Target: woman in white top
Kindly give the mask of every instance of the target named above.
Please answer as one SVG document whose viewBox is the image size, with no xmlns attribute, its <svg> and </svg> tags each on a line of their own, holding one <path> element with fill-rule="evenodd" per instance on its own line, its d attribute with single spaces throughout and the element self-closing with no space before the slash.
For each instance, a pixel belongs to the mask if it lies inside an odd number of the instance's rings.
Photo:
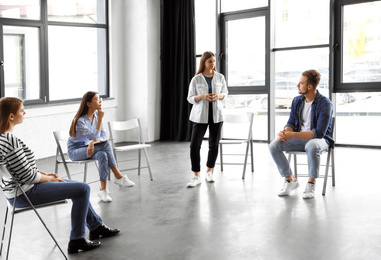
<svg viewBox="0 0 381 260">
<path fill-rule="evenodd" d="M 190 154 L 192 169 L 195 175 L 188 184 L 188 187 L 193 187 L 201 184 L 200 171 L 200 151 L 203 138 L 208 127 L 209 127 L 209 149 L 207 162 L 206 181 L 210 182 L 214 182 L 213 174 L 213 170 L 218 153 L 218 149 L 222 126 L 224 118 L 222 100 L 227 96 L 228 92 L 225 79 L 223 75 L 217 72 L 215 64 L 215 55 L 208 51 L 203 53 L 198 71 L 192 79 L 190 83 L 187 101 L 193 105 L 189 119 L 193 122 L 190 150 Z"/>
</svg>

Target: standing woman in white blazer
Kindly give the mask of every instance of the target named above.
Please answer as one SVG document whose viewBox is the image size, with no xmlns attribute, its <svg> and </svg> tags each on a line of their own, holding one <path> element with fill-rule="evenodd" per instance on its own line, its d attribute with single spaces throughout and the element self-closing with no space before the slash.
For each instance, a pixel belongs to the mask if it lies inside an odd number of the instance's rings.
<svg viewBox="0 0 381 260">
<path fill-rule="evenodd" d="M 218 150 L 222 126 L 224 119 L 222 100 L 227 97 L 228 91 L 225 79 L 223 75 L 217 72 L 215 64 L 215 55 L 211 52 L 207 51 L 202 54 L 198 71 L 192 79 L 190 83 L 187 101 L 193 105 L 189 119 L 193 122 L 190 149 L 191 166 L 195 176 L 191 180 L 187 186 L 194 187 L 201 184 L 200 168 L 200 151 L 203 138 L 208 127 L 209 127 L 209 146 L 206 174 L 206 182 L 214 182 L 213 171 L 218 154 Z"/>
</svg>

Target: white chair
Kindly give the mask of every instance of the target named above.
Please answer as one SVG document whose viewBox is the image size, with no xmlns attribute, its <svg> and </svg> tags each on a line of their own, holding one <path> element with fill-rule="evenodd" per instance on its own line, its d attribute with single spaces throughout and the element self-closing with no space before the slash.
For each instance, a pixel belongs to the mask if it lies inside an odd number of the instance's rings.
<svg viewBox="0 0 381 260">
<path fill-rule="evenodd" d="M 66 153 L 64 153 L 62 147 L 61 148 L 61 143 L 65 145 L 66 147 L 69 136 L 68 132 L 62 131 L 55 131 L 53 133 L 57 146 L 56 156 L 55 169 L 55 173 L 58 173 L 58 168 L 59 164 L 63 164 L 67 175 L 68 179 L 72 179 L 71 176 L 68 166 L 68 164 L 77 164 L 84 165 L 84 169 L 83 171 L 84 175 L 83 182 L 87 183 L 86 182 L 87 178 L 87 164 L 90 163 L 95 163 L 95 164 L 98 170 L 97 160 L 95 159 L 90 159 L 75 161 L 70 160 Z M 109 174 L 109 178 L 110 180 L 110 176 Z"/>
<path fill-rule="evenodd" d="M 125 171 L 138 169 L 138 175 L 140 175 L 140 168 L 148 168 L 151 182 L 153 180 L 149 158 L 147 148 L 152 146 L 144 142 L 143 133 L 139 119 L 133 119 L 125 121 L 116 121 L 108 122 L 109 131 L 110 139 L 115 158 L 117 162 L 119 168 L 119 163 L 129 161 L 132 159 L 122 160 L 124 161 L 118 160 L 117 152 L 124 152 L 138 150 L 138 166 L 133 168 L 123 169 L 118 169 L 121 171 Z M 115 133 L 119 132 L 117 133 L 124 134 L 130 132 L 130 138 L 134 137 L 133 140 L 134 144 L 127 145 L 123 145 L 119 146 L 115 144 Z M 141 167 L 141 150 L 143 150 L 146 160 L 147 166 Z"/>
<path fill-rule="evenodd" d="M 328 147 L 328 149 L 320 151 L 320 155 L 327 153 L 326 164 L 320 166 L 325 166 L 324 184 L 323 186 L 322 195 L 325 195 L 327 182 L 328 177 L 333 177 L 332 178 L 332 186 L 335 186 L 335 169 L 334 152 L 334 148 L 332 147 Z M 297 169 L 297 165 L 308 165 L 306 164 L 298 164 L 297 161 L 297 155 L 306 155 L 306 151 L 286 151 L 286 154 L 288 154 L 288 162 L 291 163 L 291 157 L 293 154 L 294 168 L 294 173 L 296 179 L 298 176 Z M 333 117 L 332 120 L 332 133 L 334 133 L 335 123 L 335 117 Z M 299 177 L 308 177 L 307 173 L 302 175 L 299 175 Z M 330 176 L 329 175 L 329 167 L 331 167 L 332 175 Z M 331 161 L 331 166 L 330 163 L 330 159 Z"/>
<path fill-rule="evenodd" d="M 254 117 L 254 113 L 250 112 L 245 113 L 235 114 L 227 114 L 223 123 L 222 136 L 219 146 L 220 146 L 220 159 L 221 171 L 223 171 L 223 165 L 243 165 L 243 170 L 242 179 L 246 178 L 245 177 L 246 168 L 249 151 L 250 147 L 251 167 L 251 171 L 254 172 L 253 146 L 252 131 L 253 121 Z M 223 145 L 241 145 L 246 144 L 245 154 L 223 154 Z M 244 163 L 223 162 L 223 155 L 244 155 Z M 235 133 L 239 132 L 243 132 L 241 136 L 245 136 L 240 138 L 236 136 L 234 137 L 227 137 L 229 136 L 233 136 L 232 131 Z M 231 129 L 229 134 L 227 130 L 226 129 Z"/>
<path fill-rule="evenodd" d="M 0 252 L 0 256 L 2 253 L 3 245 L 5 236 L 6 226 L 8 218 L 8 213 L 12 215 L 11 219 L 7 250 L 6 259 L 8 259 L 10 249 L 12 233 L 13 229 L 14 221 L 14 217 L 15 215 L 33 210 L 49 234 L 61 252 L 65 259 L 68 259 L 62 249 L 49 229 L 39 214 L 36 209 L 39 208 L 43 208 L 60 204 L 68 203 L 66 200 L 62 200 L 44 204 L 37 205 L 33 205 L 19 183 L 15 177 L 13 180 L 17 186 L 15 193 L 17 195 L 17 190 L 21 191 L 30 206 L 22 208 L 16 208 L 16 203 L 17 197 L 15 196 L 13 207 L 6 198 L 7 204 L 5 211 L 5 216 L 3 230 L 1 245 Z M 11 175 L 5 167 L 4 165 L 0 165 L 0 177 L 6 176 L 7 178 L 11 178 Z"/>
</svg>

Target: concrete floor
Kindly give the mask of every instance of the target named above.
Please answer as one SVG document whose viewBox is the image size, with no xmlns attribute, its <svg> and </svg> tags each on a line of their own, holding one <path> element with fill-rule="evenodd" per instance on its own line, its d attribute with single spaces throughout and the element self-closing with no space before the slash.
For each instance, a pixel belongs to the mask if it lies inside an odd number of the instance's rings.
<svg viewBox="0 0 381 260">
<path fill-rule="evenodd" d="M 91 201 L 96 211 L 100 214 L 107 225 L 121 229 L 120 235 L 102 240 L 101 249 L 67 256 L 71 259 L 167 259 L 219 259 L 223 260 L 250 259 L 335 259 L 381 259 L 381 214 L 380 191 L 381 176 L 377 161 L 381 158 L 381 150 L 370 149 L 336 148 L 336 187 L 332 187 L 329 179 L 326 196 L 321 195 L 322 179 L 319 180 L 315 199 L 303 200 L 302 195 L 307 178 L 300 178 L 301 187 L 289 197 L 277 197 L 283 183 L 269 154 L 267 144 L 254 144 L 255 166 L 254 175 L 248 170 L 245 181 L 241 179 L 242 166 L 226 166 L 223 173 L 216 167 L 214 184 L 206 183 L 204 177 L 201 186 L 187 190 L 186 185 L 192 176 L 189 159 L 189 143 L 167 142 L 154 142 L 150 151 L 154 182 L 149 180 L 147 168 L 143 170 L 140 177 L 134 170 L 127 174 L 137 185 L 133 188 L 120 188 L 111 182 L 109 188 L 114 202 L 106 204 L 98 201 L 96 193 L 100 183 L 96 182 L 91 184 L 92 190 Z M 63 259 L 59 252 L 33 212 L 16 215 L 10 259 Z M 40 212 L 66 253 L 70 227 L 70 217 L 71 201 L 68 204 L 46 209 L 41 209 Z M 54 158 L 38 160 L 39 169 L 49 172 L 54 171 Z M 90 165 L 89 181 L 96 181 L 98 176 L 94 165 Z M 0 199 L 1 217 L 4 213 L 5 201 Z M 205 160 L 208 145 L 204 142 L 202 152 Z M 83 175 L 78 175 L 74 178 L 80 180 Z M 5 259 L 4 252 L 0 259 Z M 63 168 L 59 172 L 63 174 Z"/>
</svg>

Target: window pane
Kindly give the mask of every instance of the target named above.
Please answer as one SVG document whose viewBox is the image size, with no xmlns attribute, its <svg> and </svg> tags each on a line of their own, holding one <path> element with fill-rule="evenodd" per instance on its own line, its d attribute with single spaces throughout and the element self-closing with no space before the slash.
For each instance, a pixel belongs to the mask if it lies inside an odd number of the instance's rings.
<svg viewBox="0 0 381 260">
<path fill-rule="evenodd" d="M 280 47 L 303 46 L 309 45 L 328 44 L 329 42 L 329 0 L 320 0 L 318 4 L 316 0 L 306 0 L 302 1 L 296 0 L 280 0 L 278 1 L 273 1 L 275 8 L 275 47 L 280 48 Z"/>
<path fill-rule="evenodd" d="M 226 48 L 227 52 L 226 57 L 228 86 L 244 86 L 265 85 L 265 56 L 266 52 L 265 47 L 265 17 L 257 17 L 255 18 L 227 21 L 227 44 Z"/>
<path fill-rule="evenodd" d="M 276 61 L 275 68 L 276 77 L 275 78 L 275 98 L 276 114 L 275 129 L 277 134 L 286 124 L 289 116 L 291 103 L 294 97 L 298 95 L 297 85 L 301 76 L 302 72 L 311 69 L 315 69 L 321 73 L 321 78 L 320 83 L 317 89 L 322 94 L 328 97 L 329 95 L 329 75 L 328 71 L 329 61 L 329 48 L 317 48 L 315 49 L 310 49 L 287 51 L 282 51 L 276 52 L 275 57 Z"/>
<path fill-rule="evenodd" d="M 267 140 L 268 124 L 268 120 L 267 103 L 264 107 L 264 103 L 267 102 L 267 96 L 265 93 L 260 95 L 228 95 L 223 101 L 224 103 L 225 113 L 236 114 L 234 113 L 254 112 L 253 135 L 253 139 L 258 140 Z M 235 128 L 230 130 L 230 131 L 235 132 L 240 132 L 240 129 Z M 234 133 L 228 133 L 229 136 L 234 137 Z M 229 131 L 228 129 L 224 129 L 224 131 Z"/>
<path fill-rule="evenodd" d="M 381 127 L 381 92 L 375 92 L 371 93 L 340 93 L 336 94 L 337 105 L 336 106 L 336 143 L 342 144 L 361 145 L 381 146 L 381 138 L 379 138 L 379 130 Z M 365 127 L 365 134 L 356 134 L 354 137 L 353 133 L 359 133 L 364 132 Z M 352 129 L 349 132 L 348 129 Z"/>
<path fill-rule="evenodd" d="M 24 100 L 36 99 L 40 98 L 40 74 L 39 45 L 39 30 L 36 28 L 23 27 L 7 26 L 3 26 L 4 50 L 4 70 L 5 92 L 5 96 L 12 97 L 17 97 Z"/>
<path fill-rule="evenodd" d="M 0 17 L 8 18 L 21 19 L 28 19 L 39 20 L 40 18 L 40 0 L 3 0 L 1 1 L 0 2 Z"/>
<path fill-rule="evenodd" d="M 49 26 L 49 86 L 50 100 L 58 100 L 76 98 L 82 97 L 84 93 L 91 90 L 99 92 L 100 95 L 106 95 L 106 31 L 103 29 L 54 26 Z"/>
<path fill-rule="evenodd" d="M 215 18 L 216 10 L 216 0 L 195 0 L 195 22 L 196 30 L 195 28 L 196 36 L 196 54 L 201 54 L 206 51 L 210 51 L 214 53 L 216 52 L 216 16 Z"/>
<path fill-rule="evenodd" d="M 48 21 L 74 22 L 79 23 L 105 24 L 105 0 L 64 0 L 66 1 L 58 0 L 48 0 Z"/>
<path fill-rule="evenodd" d="M 226 12 L 230 12 L 235 11 L 249 9 L 261 7 L 267 7 L 268 5 L 268 0 L 255 0 L 257 1 L 249 0 L 221 0 L 221 11 L 222 13 Z"/>
<path fill-rule="evenodd" d="M 370 82 L 381 81 L 381 21 L 380 17 L 381 11 L 381 1 L 380 1 L 344 6 L 343 37 L 343 83 L 354 82 Z"/>
</svg>

